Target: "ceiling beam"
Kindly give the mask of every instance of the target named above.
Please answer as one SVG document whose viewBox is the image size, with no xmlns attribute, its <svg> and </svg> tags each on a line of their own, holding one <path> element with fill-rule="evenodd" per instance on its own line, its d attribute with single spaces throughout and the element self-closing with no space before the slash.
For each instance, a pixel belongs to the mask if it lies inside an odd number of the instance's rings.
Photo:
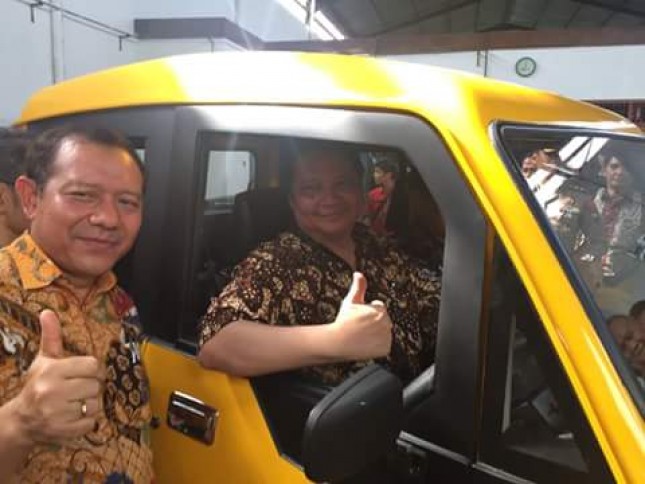
<svg viewBox="0 0 645 484">
<path fill-rule="evenodd" d="M 295 50 L 325 52 L 342 52 L 355 54 L 386 55 L 457 52 L 497 49 L 506 49 L 593 46 L 628 45 L 638 45 L 645 44 L 645 28 L 626 29 L 622 28 L 605 28 L 601 29 L 567 29 L 508 31 L 450 34 L 415 34 L 357 39 L 347 39 L 339 41 L 314 41 L 270 42 L 264 43 L 264 50 Z"/>
<path fill-rule="evenodd" d="M 420 15 L 412 19 L 387 28 L 382 30 L 370 33 L 369 36 L 379 36 L 385 34 L 387 34 L 400 29 L 417 25 L 425 21 L 442 15 L 447 14 L 465 7 L 479 2 L 481 0 L 465 0 L 457 4 L 448 6 L 424 15 Z"/>
<path fill-rule="evenodd" d="M 612 11 L 626 14 L 631 15 L 642 18 L 645 18 L 645 9 L 639 9 L 615 3 L 610 1 L 604 0 L 572 0 L 577 3 L 604 8 Z"/>
</svg>

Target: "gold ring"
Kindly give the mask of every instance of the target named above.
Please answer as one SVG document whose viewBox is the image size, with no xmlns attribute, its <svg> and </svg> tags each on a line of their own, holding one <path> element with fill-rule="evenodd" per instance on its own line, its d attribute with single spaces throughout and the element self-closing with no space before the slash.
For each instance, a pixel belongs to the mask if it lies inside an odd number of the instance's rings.
<svg viewBox="0 0 645 484">
<path fill-rule="evenodd" d="M 80 402 L 80 409 L 81 417 L 83 418 L 87 416 L 87 410 L 88 410 L 87 406 L 87 402 L 83 399 L 81 399 Z"/>
</svg>

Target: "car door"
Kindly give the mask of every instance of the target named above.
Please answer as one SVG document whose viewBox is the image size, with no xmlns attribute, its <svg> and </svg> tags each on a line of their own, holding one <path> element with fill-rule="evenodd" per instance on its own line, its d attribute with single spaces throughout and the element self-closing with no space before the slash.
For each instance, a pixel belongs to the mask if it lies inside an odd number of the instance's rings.
<svg viewBox="0 0 645 484">
<path fill-rule="evenodd" d="M 219 373 L 200 370 L 194 360 L 200 314 L 204 311 L 209 291 L 218 292 L 234 261 L 229 249 L 235 246 L 236 223 L 231 202 L 240 191 L 274 187 L 282 172 L 281 162 L 287 154 L 290 139 L 301 138 L 347 143 L 367 151 L 395 151 L 411 163 L 432 193 L 446 219 L 444 278 L 448 278 L 442 296 L 440 328 L 456 321 L 476 325 L 482 298 L 477 294 L 483 275 L 483 243 L 473 245 L 469 241 L 484 241 L 484 222 L 443 142 L 432 128 L 415 117 L 385 112 L 362 112 L 357 110 L 259 106 L 203 106 L 178 108 L 175 115 L 174 144 L 167 205 L 168 228 L 164 233 L 165 256 L 161 258 L 164 272 L 161 302 L 165 308 L 160 317 L 177 325 L 173 345 L 152 344 L 145 350 L 160 427 L 153 434 L 161 481 L 181 470 L 181 477 L 199 483 L 196 469 L 208 468 L 208 478 L 226 474 L 228 482 L 244 482 L 232 469 L 242 461 L 248 470 L 244 477 L 270 482 L 269 468 L 292 468 L 293 474 L 284 473 L 279 482 L 302 479 L 298 458 L 303 418 L 322 393 L 319 387 L 306 383 L 284 386 L 272 378 L 248 382 Z M 443 429 L 455 428 L 441 444 L 453 454 L 461 456 L 453 471 L 462 474 L 466 469 L 460 460 L 472 460 L 473 444 L 476 365 L 448 368 L 442 361 L 461 346 L 474 348 L 474 342 L 440 331 L 437 367 L 439 386 L 459 393 L 459 406 L 443 399 L 436 417 Z M 176 391 L 196 399 L 220 413 L 212 444 L 196 441 L 167 425 L 169 396 Z M 463 293 L 474 290 L 468 304 L 464 304 Z M 273 405 L 275 397 L 292 403 Z M 257 448 L 265 445 L 264 454 Z"/>
</svg>

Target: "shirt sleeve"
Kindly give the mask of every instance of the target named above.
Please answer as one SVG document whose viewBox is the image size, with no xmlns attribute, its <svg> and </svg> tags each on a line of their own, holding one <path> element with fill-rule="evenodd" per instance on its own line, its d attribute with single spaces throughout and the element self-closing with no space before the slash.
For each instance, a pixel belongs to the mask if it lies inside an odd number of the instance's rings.
<svg viewBox="0 0 645 484">
<path fill-rule="evenodd" d="M 208 308 L 200 324 L 199 345 L 203 345 L 225 326 L 239 320 L 255 321 L 270 324 L 278 324 L 280 313 L 280 305 L 287 281 L 287 275 L 271 249 L 262 248 L 254 251 L 234 269 L 232 281 L 224 288 L 219 296 L 212 298 Z"/>
</svg>

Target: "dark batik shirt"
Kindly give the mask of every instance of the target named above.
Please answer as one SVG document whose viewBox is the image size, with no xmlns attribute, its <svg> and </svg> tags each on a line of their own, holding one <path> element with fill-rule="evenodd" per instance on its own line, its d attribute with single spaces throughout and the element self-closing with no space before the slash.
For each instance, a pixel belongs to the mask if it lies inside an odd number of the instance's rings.
<svg viewBox="0 0 645 484">
<path fill-rule="evenodd" d="M 275 240 L 262 244 L 235 268 L 232 281 L 226 286 L 218 297 L 213 298 L 201 324 L 200 345 L 204 344 L 226 325 L 241 319 L 276 325 L 309 325 L 333 322 L 352 282 L 353 270 L 346 262 L 300 231 L 281 233 Z M 438 271 L 417 264 L 387 241 L 378 239 L 362 225 L 357 225 L 353 233 L 356 244 L 356 270 L 364 274 L 367 280 L 366 302 L 377 300 L 384 301 L 393 324 L 393 343 L 390 355 L 381 361 L 407 382 L 434 361 L 440 290 L 440 275 Z M 305 374 L 316 378 L 327 384 L 337 384 L 369 362 L 361 361 L 316 366 L 302 369 Z"/>
</svg>

